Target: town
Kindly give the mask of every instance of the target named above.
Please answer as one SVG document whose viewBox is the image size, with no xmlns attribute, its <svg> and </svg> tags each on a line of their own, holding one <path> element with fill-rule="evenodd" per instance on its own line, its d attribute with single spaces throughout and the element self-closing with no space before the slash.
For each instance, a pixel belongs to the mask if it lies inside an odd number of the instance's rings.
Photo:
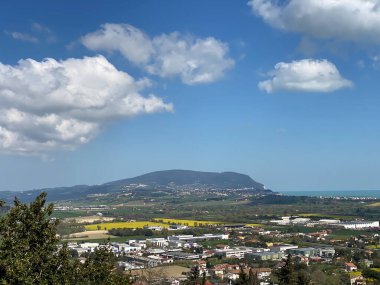
<svg viewBox="0 0 380 285">
<path fill-rule="evenodd" d="M 335 284 L 371 284 L 380 270 L 380 255 L 376 252 L 379 247 L 379 221 L 343 221 L 336 219 L 314 219 L 295 216 L 286 216 L 276 220 L 270 220 L 260 225 L 234 224 L 217 224 L 183 220 L 176 225 L 174 219 L 170 224 L 144 226 L 144 229 L 129 229 L 129 234 L 145 232 L 147 238 L 125 238 L 124 242 L 110 240 L 109 242 L 75 241 L 75 237 L 68 240 L 68 246 L 76 257 L 83 262 L 89 254 L 100 247 L 105 247 L 114 253 L 118 260 L 116 266 L 126 274 L 130 274 L 135 281 L 146 281 L 150 284 L 183 284 L 196 269 L 198 275 L 212 284 L 236 284 L 243 274 L 254 274 L 260 285 L 278 284 L 276 275 L 290 257 L 297 268 L 303 272 L 309 272 L 311 280 L 322 277 L 326 280 L 340 278 L 348 283 Z M 109 233 L 122 235 L 123 229 L 109 229 Z M 302 226 L 302 231 L 288 231 Z M 345 230 L 349 235 L 338 238 Z"/>
</svg>

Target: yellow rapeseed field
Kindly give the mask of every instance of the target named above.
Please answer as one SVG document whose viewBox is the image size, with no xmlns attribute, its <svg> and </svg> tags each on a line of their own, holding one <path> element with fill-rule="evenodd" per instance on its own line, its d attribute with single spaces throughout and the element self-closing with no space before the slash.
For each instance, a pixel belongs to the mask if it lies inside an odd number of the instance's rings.
<svg viewBox="0 0 380 285">
<path fill-rule="evenodd" d="M 145 221 L 137 221 L 135 222 L 115 222 L 103 223 L 87 225 L 85 227 L 86 230 L 98 230 L 100 226 L 101 231 L 102 230 L 107 230 L 119 228 L 142 228 L 145 226 L 161 226 L 165 228 L 166 228 L 170 225 L 167 224 L 155 222 Z"/>
<path fill-rule="evenodd" d="M 200 220 L 175 219 L 167 218 L 157 218 L 153 220 L 155 222 L 147 221 L 123 222 L 113 222 L 101 223 L 86 225 L 84 229 L 92 231 L 95 230 L 107 230 L 119 228 L 142 228 L 145 226 L 160 226 L 164 228 L 168 228 L 172 224 L 183 225 L 191 227 L 200 226 L 212 225 L 216 225 L 220 224 L 221 225 L 225 224 L 225 222 L 212 221 Z M 249 226 L 263 226 L 260 224 L 246 224 Z"/>
<path fill-rule="evenodd" d="M 248 224 L 245 225 L 247 226 L 255 227 L 259 227 L 264 226 L 262 224 L 252 223 Z"/>
</svg>

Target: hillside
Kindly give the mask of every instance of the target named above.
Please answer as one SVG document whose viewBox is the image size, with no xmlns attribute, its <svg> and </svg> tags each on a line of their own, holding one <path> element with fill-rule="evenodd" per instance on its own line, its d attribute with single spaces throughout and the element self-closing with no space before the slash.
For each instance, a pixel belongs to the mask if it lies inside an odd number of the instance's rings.
<svg viewBox="0 0 380 285">
<path fill-rule="evenodd" d="M 212 172 L 205 172 L 186 170 L 168 170 L 164 171 L 159 171 L 153 172 L 132 178 L 115 181 L 104 184 L 107 185 L 117 185 L 140 184 L 145 184 L 153 186 L 167 186 L 171 184 L 178 186 L 190 185 L 194 184 L 213 186 L 221 188 L 254 188 L 258 190 L 264 190 L 263 184 L 257 182 L 247 175 L 233 172 L 224 172 L 220 173 Z"/>
<path fill-rule="evenodd" d="M 257 182 L 247 175 L 233 172 L 224 172 L 220 173 L 212 172 L 205 172 L 185 170 L 168 170 L 164 171 L 158 171 L 131 178 L 108 182 L 101 185 L 80 185 L 69 187 L 62 187 L 39 189 L 18 192 L 6 191 L 0 192 L 0 198 L 10 202 L 16 196 L 23 201 L 30 201 L 38 194 L 43 191 L 47 192 L 49 200 L 53 201 L 66 200 L 76 200 L 97 194 L 111 194 L 129 191 L 140 192 L 140 196 L 149 196 L 149 192 L 160 190 L 182 192 L 180 191 L 199 189 L 205 190 L 231 190 L 242 189 L 253 192 L 270 192 L 270 190 L 266 190 L 263 184 Z"/>
</svg>

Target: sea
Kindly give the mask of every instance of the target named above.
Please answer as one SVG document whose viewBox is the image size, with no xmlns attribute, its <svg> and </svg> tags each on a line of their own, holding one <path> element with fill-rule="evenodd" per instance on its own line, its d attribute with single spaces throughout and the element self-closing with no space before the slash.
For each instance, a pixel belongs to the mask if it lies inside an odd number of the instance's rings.
<svg viewBox="0 0 380 285">
<path fill-rule="evenodd" d="M 276 191 L 285 195 L 294 196 L 302 196 L 321 197 L 319 196 L 326 197 L 367 197 L 380 198 L 380 190 L 355 190 L 327 191 L 328 190 L 320 191 L 316 191 L 312 190 L 314 191 Z"/>
</svg>

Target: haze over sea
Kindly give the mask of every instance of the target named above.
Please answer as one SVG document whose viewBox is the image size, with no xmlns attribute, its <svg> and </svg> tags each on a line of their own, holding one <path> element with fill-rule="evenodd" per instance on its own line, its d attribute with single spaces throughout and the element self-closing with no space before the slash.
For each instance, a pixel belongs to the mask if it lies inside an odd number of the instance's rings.
<svg viewBox="0 0 380 285">
<path fill-rule="evenodd" d="M 278 192 L 291 196 L 315 196 L 320 197 L 318 196 L 329 197 L 371 197 L 380 198 L 380 190 L 345 190 L 335 191 L 337 190 L 331 191 L 324 190 L 322 191 L 278 191 Z"/>
</svg>

